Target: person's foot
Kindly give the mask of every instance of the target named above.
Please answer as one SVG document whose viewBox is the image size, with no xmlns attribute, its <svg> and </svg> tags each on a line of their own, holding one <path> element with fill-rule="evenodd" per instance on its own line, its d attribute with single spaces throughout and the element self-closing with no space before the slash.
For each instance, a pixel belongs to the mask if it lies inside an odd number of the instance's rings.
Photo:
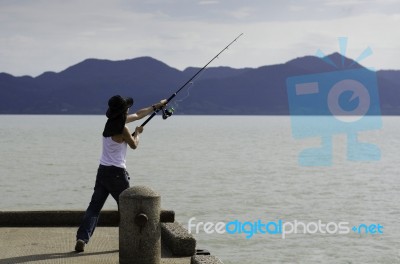
<svg viewBox="0 0 400 264">
<path fill-rule="evenodd" d="M 79 240 L 76 241 L 75 250 L 77 252 L 83 252 L 85 247 L 85 243 L 84 241 L 79 239 Z"/>
</svg>

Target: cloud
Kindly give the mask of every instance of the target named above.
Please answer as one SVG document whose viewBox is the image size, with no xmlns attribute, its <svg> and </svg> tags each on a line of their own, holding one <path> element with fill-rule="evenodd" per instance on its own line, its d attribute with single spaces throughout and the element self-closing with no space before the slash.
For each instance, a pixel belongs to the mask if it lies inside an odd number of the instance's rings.
<svg viewBox="0 0 400 264">
<path fill-rule="evenodd" d="M 378 68 L 400 68 L 400 64 L 395 58 L 399 53 L 400 33 L 395 28 L 400 19 L 400 15 L 396 11 L 400 5 L 390 1 L 382 2 L 378 13 L 371 3 L 358 7 L 353 0 L 345 1 L 349 5 L 355 7 L 349 12 L 344 12 L 341 6 L 332 6 L 330 1 L 322 2 L 311 0 L 298 1 L 285 4 L 280 1 L 228 1 L 184 1 L 180 0 L 126 1 L 87 0 L 53 1 L 42 0 L 38 1 L 0 1 L 0 70 L 18 75 L 26 74 L 37 75 L 45 71 L 60 71 L 87 58 L 101 58 L 115 60 L 132 58 L 142 56 L 153 56 L 176 68 L 183 69 L 188 66 L 201 66 L 241 32 L 246 34 L 223 56 L 212 65 L 228 65 L 234 67 L 256 67 L 269 64 L 282 63 L 295 57 L 315 54 L 316 50 L 320 49 L 327 53 L 338 51 L 337 37 L 346 35 L 349 39 L 349 55 L 355 56 L 369 45 L 375 54 L 365 61 Z"/>
<path fill-rule="evenodd" d="M 203 1 L 199 1 L 198 4 L 201 5 L 212 5 L 220 3 L 218 2 L 220 1 L 210 0 L 201 0 Z"/>
<path fill-rule="evenodd" d="M 224 13 L 228 15 L 228 17 L 231 17 L 236 20 L 238 19 L 242 21 L 243 19 L 250 18 L 254 12 L 255 12 L 253 8 L 247 7 L 241 7 L 234 10 L 231 10 Z"/>
</svg>

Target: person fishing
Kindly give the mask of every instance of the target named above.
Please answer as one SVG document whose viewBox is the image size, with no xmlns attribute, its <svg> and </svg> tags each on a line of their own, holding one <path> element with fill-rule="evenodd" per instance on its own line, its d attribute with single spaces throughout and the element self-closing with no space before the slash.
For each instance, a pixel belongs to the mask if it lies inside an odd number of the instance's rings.
<svg viewBox="0 0 400 264">
<path fill-rule="evenodd" d="M 133 114 L 128 115 L 129 109 L 134 103 L 133 99 L 129 97 L 124 98 L 119 95 L 115 95 L 109 99 L 108 104 L 109 107 L 106 113 L 108 119 L 105 125 L 102 135 L 102 153 L 100 159 L 100 164 L 97 173 L 94 190 L 91 200 L 76 235 L 76 239 L 75 252 L 83 252 L 86 245 L 93 234 L 97 224 L 99 214 L 109 194 L 114 198 L 119 206 L 119 195 L 126 189 L 130 187 L 129 180 L 129 175 L 126 169 L 126 159 L 127 145 L 132 149 L 137 149 L 139 142 L 139 136 L 143 131 L 143 126 L 137 126 L 132 135 L 126 124 L 143 118 L 149 114 L 164 108 L 168 100 L 163 100 L 149 107 L 140 110 Z"/>
<path fill-rule="evenodd" d="M 139 136 L 143 131 L 143 127 L 161 110 L 163 114 L 163 119 L 166 119 L 173 114 L 174 109 L 165 109 L 167 104 L 180 92 L 198 76 L 213 61 L 231 45 L 244 34 L 241 33 L 206 64 L 200 69 L 174 93 L 167 99 L 162 100 L 158 103 L 146 108 L 141 109 L 134 114 L 128 115 L 129 108 L 133 105 L 133 99 L 129 97 L 125 99 L 118 95 L 110 98 L 108 104 L 109 107 L 106 114 L 108 118 L 103 133 L 103 149 L 97 174 L 95 186 L 91 201 L 87 209 L 76 235 L 77 240 L 75 248 L 76 252 L 82 252 L 93 233 L 97 224 L 99 214 L 109 194 L 111 194 L 119 206 L 119 196 L 123 191 L 129 187 L 129 176 L 126 170 L 126 162 L 125 158 L 128 144 L 133 149 L 137 148 L 139 141 Z M 138 125 L 132 135 L 125 124 L 131 122 L 141 119 L 151 113 L 152 113 L 139 127 Z"/>
</svg>

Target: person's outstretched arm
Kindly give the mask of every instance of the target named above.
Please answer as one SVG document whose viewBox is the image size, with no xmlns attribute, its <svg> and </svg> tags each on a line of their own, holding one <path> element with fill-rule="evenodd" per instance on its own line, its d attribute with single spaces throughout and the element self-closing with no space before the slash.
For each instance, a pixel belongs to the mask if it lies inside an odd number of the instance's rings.
<svg viewBox="0 0 400 264">
<path fill-rule="evenodd" d="M 149 114 L 153 112 L 157 109 L 159 109 L 165 106 L 167 102 L 166 98 L 165 100 L 161 100 L 160 102 L 149 107 L 138 110 L 136 113 L 128 115 L 126 119 L 126 123 L 129 123 L 143 118 Z"/>
</svg>

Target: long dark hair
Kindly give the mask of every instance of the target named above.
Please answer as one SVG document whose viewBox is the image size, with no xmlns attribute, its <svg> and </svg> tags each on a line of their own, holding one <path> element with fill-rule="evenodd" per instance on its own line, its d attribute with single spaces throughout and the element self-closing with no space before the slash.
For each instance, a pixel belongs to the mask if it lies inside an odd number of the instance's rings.
<svg viewBox="0 0 400 264">
<path fill-rule="evenodd" d="M 125 126 L 127 115 L 126 113 L 123 113 L 113 118 L 109 118 L 106 123 L 104 129 L 103 134 L 102 132 L 103 137 L 110 137 L 115 135 L 122 134 L 123 130 Z"/>
</svg>

